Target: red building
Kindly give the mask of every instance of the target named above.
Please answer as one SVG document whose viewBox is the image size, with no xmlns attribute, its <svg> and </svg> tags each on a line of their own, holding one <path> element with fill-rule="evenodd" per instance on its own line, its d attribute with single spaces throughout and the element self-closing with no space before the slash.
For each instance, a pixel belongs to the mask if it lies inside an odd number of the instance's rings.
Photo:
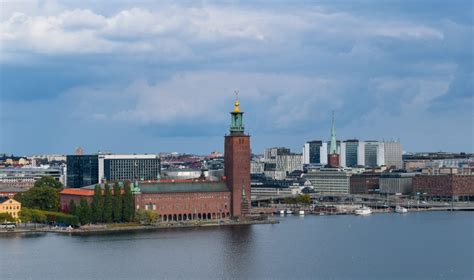
<svg viewBox="0 0 474 280">
<path fill-rule="evenodd" d="M 355 174 L 350 177 L 350 194 L 373 194 L 379 192 L 379 185 L 380 173 L 364 173 L 360 174 Z"/>
<path fill-rule="evenodd" d="M 430 199 L 441 200 L 453 200 L 474 201 L 474 175 L 456 175 L 450 174 L 448 175 L 417 175 L 412 180 L 414 194 L 419 194 Z"/>
<path fill-rule="evenodd" d="M 92 198 L 94 194 L 94 190 L 92 189 L 80 188 L 65 188 L 67 189 L 63 189 L 60 193 L 60 208 L 62 212 L 69 212 L 69 203 L 73 200 L 77 206 L 79 204 L 82 197 L 85 197 L 89 204 L 92 202 Z"/>
<path fill-rule="evenodd" d="M 244 133 L 243 114 L 239 108 L 239 102 L 235 101 L 235 109 L 231 113 L 231 120 L 230 133 L 225 136 L 225 179 L 220 182 L 212 182 L 203 180 L 195 181 L 174 181 L 147 183 L 141 183 L 135 193 L 135 208 L 157 211 L 159 221 L 177 221 L 223 219 L 232 217 L 238 219 L 250 214 L 251 202 L 250 175 L 250 137 Z M 75 200 L 77 205 L 81 197 L 86 197 L 90 203 L 94 192 L 92 186 L 80 189 L 65 189 L 60 193 L 62 210 L 66 211 L 71 200 Z"/>
<path fill-rule="evenodd" d="M 231 193 L 224 182 L 212 182 L 202 181 L 190 182 L 142 184 L 140 186 L 140 194 L 135 195 L 135 201 L 136 209 L 143 209 L 157 211 L 159 221 L 175 221 L 198 220 L 205 220 L 229 218 L 231 215 Z"/>
</svg>

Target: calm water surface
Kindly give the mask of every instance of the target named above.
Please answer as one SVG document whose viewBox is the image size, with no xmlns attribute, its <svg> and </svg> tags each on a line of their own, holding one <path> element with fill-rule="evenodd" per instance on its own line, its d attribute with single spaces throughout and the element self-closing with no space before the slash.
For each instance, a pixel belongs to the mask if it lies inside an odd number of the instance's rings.
<svg viewBox="0 0 474 280">
<path fill-rule="evenodd" d="M 280 224 L 188 229 L 171 229 L 149 232 L 78 236 L 51 234 L 30 234 L 0 235 L 0 279 L 171 279 L 245 279 L 249 278 L 282 279 L 474 279 L 474 212 L 428 212 L 421 213 L 372 215 L 367 217 L 351 216 L 329 216 L 283 217 Z"/>
</svg>

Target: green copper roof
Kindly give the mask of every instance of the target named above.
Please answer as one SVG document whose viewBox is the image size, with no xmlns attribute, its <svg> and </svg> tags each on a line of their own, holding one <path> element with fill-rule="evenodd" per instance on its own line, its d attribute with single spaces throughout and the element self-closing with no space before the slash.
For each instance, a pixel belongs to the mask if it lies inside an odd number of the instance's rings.
<svg viewBox="0 0 474 280">
<path fill-rule="evenodd" d="M 179 182 L 175 183 L 169 182 L 164 183 L 143 183 L 139 184 L 139 186 L 141 193 L 175 193 L 177 192 L 182 193 L 203 192 L 222 192 L 229 191 L 225 183 L 221 182 L 216 183 L 212 182 Z"/>
<path fill-rule="evenodd" d="M 334 112 L 333 110 L 332 117 L 332 123 L 331 138 L 330 145 L 329 154 L 337 154 L 337 149 L 336 134 L 334 118 Z"/>
</svg>

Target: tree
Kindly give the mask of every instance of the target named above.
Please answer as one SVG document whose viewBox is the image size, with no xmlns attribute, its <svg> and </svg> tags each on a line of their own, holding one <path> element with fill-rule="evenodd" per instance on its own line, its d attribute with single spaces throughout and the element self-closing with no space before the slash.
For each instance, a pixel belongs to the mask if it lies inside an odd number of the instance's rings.
<svg viewBox="0 0 474 280">
<path fill-rule="evenodd" d="M 44 176 L 42 177 L 34 183 L 34 187 L 51 187 L 55 189 L 60 190 L 63 188 L 63 184 L 52 177 L 50 176 Z"/>
<path fill-rule="evenodd" d="M 97 184 L 94 189 L 94 194 L 91 206 L 91 219 L 92 223 L 98 223 L 102 221 L 103 213 L 103 204 L 102 193 L 100 185 Z"/>
<path fill-rule="evenodd" d="M 151 210 L 140 209 L 136 211 L 135 216 L 136 221 L 141 223 L 142 224 L 151 224 L 156 221 L 157 217 L 157 213 L 155 211 Z"/>
<path fill-rule="evenodd" d="M 40 210 L 36 209 L 32 209 L 34 210 L 31 210 L 31 221 L 35 223 L 35 228 L 37 227 L 37 223 L 45 223 L 47 222 L 47 218 L 45 214 Z"/>
<path fill-rule="evenodd" d="M 0 222 L 14 222 L 15 220 L 15 219 L 11 214 L 4 212 L 5 213 L 0 213 Z"/>
<path fill-rule="evenodd" d="M 22 206 L 21 212 L 20 210 L 19 217 L 20 221 L 24 223 L 24 224 L 26 228 L 27 223 L 31 221 L 32 221 L 32 213 L 30 209 L 23 207 Z"/>
<path fill-rule="evenodd" d="M 39 209 L 49 211 L 58 211 L 60 205 L 60 201 L 59 194 L 58 190 L 52 187 L 34 187 L 23 193 L 15 195 L 14 199 L 22 203 L 23 207 L 34 209 Z"/>
<path fill-rule="evenodd" d="M 122 221 L 122 199 L 120 187 L 117 182 L 114 184 L 113 191 L 113 208 L 112 206 L 113 212 L 113 221 L 117 223 Z"/>
<path fill-rule="evenodd" d="M 78 213 L 79 220 L 82 225 L 89 224 L 91 220 L 90 219 L 90 212 L 89 205 L 86 199 L 87 198 L 82 197 L 79 204 Z"/>
<path fill-rule="evenodd" d="M 74 215 L 78 216 L 77 215 L 77 208 L 76 204 L 74 200 L 70 200 L 69 207 L 68 206 L 69 212 L 69 214 Z"/>
<path fill-rule="evenodd" d="M 305 195 L 301 195 L 297 197 L 297 202 L 303 204 L 303 205 L 307 205 L 311 204 L 311 196 L 307 194 L 303 194 Z"/>
<path fill-rule="evenodd" d="M 126 222 L 130 222 L 133 220 L 134 214 L 134 200 L 133 195 L 131 189 L 130 182 L 126 180 L 124 188 L 123 203 L 123 220 Z"/>
<path fill-rule="evenodd" d="M 112 199 L 112 197 L 109 185 L 107 184 L 105 184 L 104 192 L 103 205 L 103 222 L 110 223 L 113 221 Z"/>
</svg>

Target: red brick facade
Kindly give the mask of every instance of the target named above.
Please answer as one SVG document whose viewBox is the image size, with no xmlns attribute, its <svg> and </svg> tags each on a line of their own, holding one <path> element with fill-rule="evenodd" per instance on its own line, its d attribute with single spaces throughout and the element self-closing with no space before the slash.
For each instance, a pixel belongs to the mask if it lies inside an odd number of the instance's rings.
<svg viewBox="0 0 474 280">
<path fill-rule="evenodd" d="M 371 194 L 376 193 L 376 190 L 380 189 L 379 188 L 379 182 L 380 174 L 355 174 L 350 177 L 350 194 Z"/>
<path fill-rule="evenodd" d="M 225 136 L 225 152 L 224 156 L 225 172 L 225 176 L 227 181 L 227 185 L 232 193 L 232 202 L 231 206 L 232 212 L 231 212 L 234 217 L 239 217 L 250 213 L 251 200 L 250 179 L 250 137 L 247 135 L 241 134 L 243 135 L 231 135 Z M 243 199 L 243 194 L 245 194 L 245 199 Z"/>
<path fill-rule="evenodd" d="M 340 164 L 339 155 L 337 154 L 331 154 L 329 155 L 328 156 L 328 166 L 331 167 L 335 168 L 340 166 Z"/>
<path fill-rule="evenodd" d="M 92 202 L 94 191 L 78 189 L 64 189 L 64 190 L 60 192 L 60 208 L 62 212 L 68 213 L 69 211 L 69 205 L 71 200 L 73 200 L 77 206 L 79 206 L 81 198 L 85 197 L 89 204 Z M 73 190 L 76 192 L 69 192 L 69 190 Z"/>
<path fill-rule="evenodd" d="M 413 192 L 415 193 L 426 194 L 426 196 L 436 197 L 445 196 L 474 196 L 474 175 L 418 175 L 413 178 Z"/>
<path fill-rule="evenodd" d="M 153 210 L 157 212 L 159 221 L 176 221 L 199 220 L 205 220 L 226 218 L 230 217 L 231 203 L 231 192 L 196 192 L 194 193 L 143 193 L 135 196 L 135 201 L 136 209 L 140 209 Z"/>
</svg>

